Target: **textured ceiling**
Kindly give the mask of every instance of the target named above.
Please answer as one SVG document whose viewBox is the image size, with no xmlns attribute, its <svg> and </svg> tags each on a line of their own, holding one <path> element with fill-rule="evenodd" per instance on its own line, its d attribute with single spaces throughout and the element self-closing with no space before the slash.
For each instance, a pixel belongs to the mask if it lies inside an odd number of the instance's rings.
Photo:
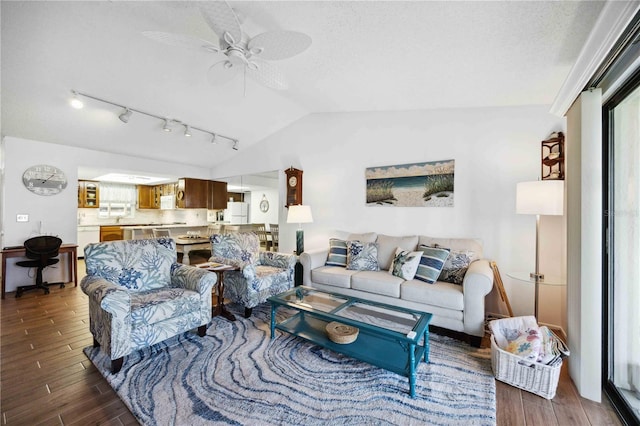
<svg viewBox="0 0 640 426">
<path fill-rule="evenodd" d="M 2 25 L 2 134 L 206 167 L 212 167 L 309 113 L 339 111 L 400 110 L 542 104 L 551 104 L 577 56 L 604 3 L 564 1 L 534 2 L 457 2 L 345 1 L 229 2 L 243 18 L 242 29 L 251 37 L 268 30 L 284 29 L 305 32 L 314 40 L 310 48 L 299 56 L 276 63 L 291 83 L 288 91 L 275 91 L 239 77 L 224 85 L 212 86 L 206 80 L 206 69 L 219 59 L 211 54 L 160 44 L 142 36 L 141 31 L 151 30 L 193 35 L 217 44 L 217 38 L 204 21 L 193 2 L 1 2 Z M 233 151 L 228 144 L 211 145 L 210 138 L 198 133 L 186 140 L 180 132 L 162 133 L 158 120 L 134 114 L 126 126 L 116 119 L 120 109 L 87 100 L 85 110 L 75 111 L 68 106 L 69 90 L 73 89 L 241 139 L 240 151 Z"/>
</svg>

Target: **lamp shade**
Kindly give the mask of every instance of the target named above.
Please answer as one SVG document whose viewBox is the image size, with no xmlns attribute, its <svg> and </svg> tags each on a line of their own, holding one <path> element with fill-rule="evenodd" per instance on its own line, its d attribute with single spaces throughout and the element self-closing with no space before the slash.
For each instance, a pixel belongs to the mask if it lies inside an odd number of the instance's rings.
<svg viewBox="0 0 640 426">
<path fill-rule="evenodd" d="M 311 210 L 310 206 L 306 205 L 293 205 L 289 207 L 287 219 L 287 223 L 300 223 L 298 224 L 307 223 L 312 223 L 313 221 Z"/>
<path fill-rule="evenodd" d="M 552 215 L 563 215 L 564 211 L 564 181 L 558 180 L 545 180 L 543 181 L 522 182 L 517 184 L 516 197 L 516 213 L 521 214 Z"/>
</svg>

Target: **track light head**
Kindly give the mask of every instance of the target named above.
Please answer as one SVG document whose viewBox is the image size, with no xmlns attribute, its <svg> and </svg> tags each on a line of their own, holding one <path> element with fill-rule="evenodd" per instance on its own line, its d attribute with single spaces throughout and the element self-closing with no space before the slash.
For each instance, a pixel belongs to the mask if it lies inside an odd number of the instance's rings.
<svg viewBox="0 0 640 426">
<path fill-rule="evenodd" d="M 76 91 L 72 91 L 73 95 L 73 96 L 70 102 L 71 106 L 76 109 L 82 109 L 84 105 L 82 101 L 79 99 L 78 94 Z"/>
<path fill-rule="evenodd" d="M 125 110 L 119 115 L 119 119 L 124 123 L 128 123 L 130 116 L 131 118 L 132 112 L 129 108 L 125 108 Z"/>
<path fill-rule="evenodd" d="M 233 144 L 232 148 L 237 151 L 239 148 L 239 141 L 237 140 L 233 140 Z"/>
<path fill-rule="evenodd" d="M 215 133 L 212 134 L 211 143 L 213 144 L 217 144 L 216 135 Z"/>
<path fill-rule="evenodd" d="M 169 121 L 168 119 L 164 119 L 163 131 L 167 132 L 171 132 L 172 130 L 170 126 Z"/>
<path fill-rule="evenodd" d="M 184 136 L 187 137 L 191 137 L 192 135 L 191 136 L 190 126 L 185 124 L 184 127 L 185 128 L 184 132 Z"/>
</svg>

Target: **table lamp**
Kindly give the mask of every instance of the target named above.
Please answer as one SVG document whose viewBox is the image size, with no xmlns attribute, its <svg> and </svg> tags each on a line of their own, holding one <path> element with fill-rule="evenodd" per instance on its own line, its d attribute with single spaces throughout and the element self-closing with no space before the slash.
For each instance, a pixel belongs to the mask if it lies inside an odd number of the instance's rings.
<svg viewBox="0 0 640 426">
<path fill-rule="evenodd" d="M 535 304 L 534 308 L 536 319 L 538 315 L 538 290 L 540 281 L 544 281 L 544 275 L 539 272 L 539 237 L 540 215 L 563 215 L 564 211 L 564 181 L 560 180 L 544 180 L 540 181 L 524 182 L 517 184 L 516 197 L 516 214 L 536 214 L 535 272 L 530 273 L 530 277 L 535 281 Z"/>
<path fill-rule="evenodd" d="M 296 254 L 299 256 L 304 250 L 304 237 L 302 227 L 302 223 L 312 223 L 313 221 L 311 210 L 309 205 L 293 205 L 289 206 L 289 210 L 287 218 L 287 223 L 298 223 L 298 228 L 296 232 Z"/>
</svg>

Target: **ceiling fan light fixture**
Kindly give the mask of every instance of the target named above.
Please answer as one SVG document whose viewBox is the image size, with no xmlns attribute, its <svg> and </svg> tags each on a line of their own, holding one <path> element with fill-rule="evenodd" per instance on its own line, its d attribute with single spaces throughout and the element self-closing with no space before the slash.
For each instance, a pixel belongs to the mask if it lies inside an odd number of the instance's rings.
<svg viewBox="0 0 640 426">
<path fill-rule="evenodd" d="M 169 121 L 168 119 L 164 119 L 163 131 L 167 132 L 171 132 L 172 130 L 170 126 Z"/>
<path fill-rule="evenodd" d="M 125 108 L 125 110 L 119 115 L 119 119 L 124 123 L 128 123 L 130 116 L 131 118 L 132 112 L 129 108 Z"/>
<path fill-rule="evenodd" d="M 73 91 L 72 90 L 73 96 L 71 100 L 70 99 L 70 104 L 73 108 L 78 109 L 82 109 L 84 105 L 84 104 L 79 98 L 77 92 Z"/>
<path fill-rule="evenodd" d="M 187 137 L 191 137 L 192 135 L 190 130 L 190 126 L 185 124 L 184 127 L 185 128 L 184 132 L 184 136 Z"/>
</svg>

